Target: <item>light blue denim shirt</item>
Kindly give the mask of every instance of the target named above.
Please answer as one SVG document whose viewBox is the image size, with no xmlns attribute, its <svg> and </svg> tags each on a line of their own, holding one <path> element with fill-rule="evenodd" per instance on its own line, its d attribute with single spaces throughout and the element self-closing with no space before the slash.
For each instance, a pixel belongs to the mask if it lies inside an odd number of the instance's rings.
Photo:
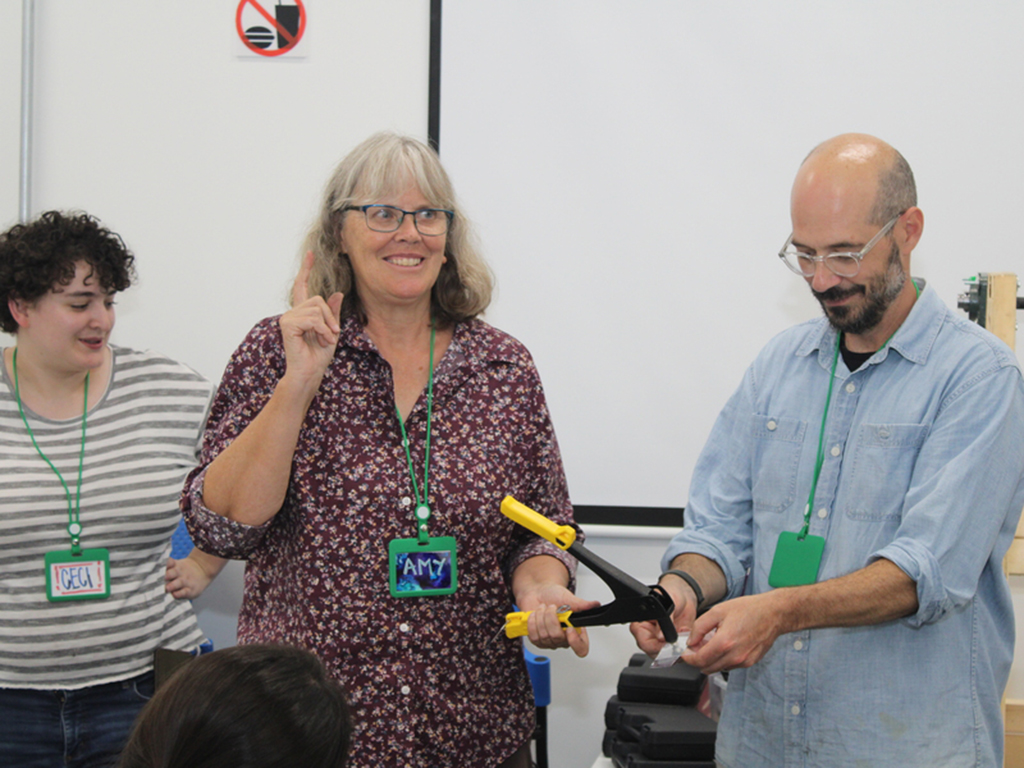
<svg viewBox="0 0 1024 768">
<path fill-rule="evenodd" d="M 810 533 L 826 538 L 818 581 L 845 575 L 883 557 L 894 562 L 916 582 L 920 609 L 908 618 L 872 626 L 811 630 L 781 636 L 758 665 L 731 672 L 718 737 L 718 761 L 730 768 L 762 766 L 1001 766 L 1003 737 L 999 703 L 1013 656 L 1014 624 L 1009 587 L 1000 567 L 1024 504 L 1024 382 L 1012 352 L 993 335 L 948 310 L 931 289 L 925 289 L 891 342 L 851 374 L 840 357 L 825 431 L 824 460 L 811 514 Z M 729 598 L 769 591 L 768 574 L 780 531 L 799 531 L 812 480 L 821 422 L 837 335 L 823 318 L 796 326 L 773 339 L 756 359 L 720 415 L 694 471 L 684 528 L 667 550 L 662 567 L 683 551 L 701 553 L 718 563 L 726 575 Z"/>
</svg>

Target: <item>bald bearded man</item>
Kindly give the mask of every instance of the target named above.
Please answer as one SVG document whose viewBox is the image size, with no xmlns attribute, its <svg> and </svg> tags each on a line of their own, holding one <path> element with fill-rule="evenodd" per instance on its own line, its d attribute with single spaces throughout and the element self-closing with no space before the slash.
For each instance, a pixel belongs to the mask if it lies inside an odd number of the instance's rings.
<svg viewBox="0 0 1024 768">
<path fill-rule="evenodd" d="M 758 356 L 720 415 L 695 469 L 683 527 L 664 555 L 661 583 L 676 600 L 675 624 L 691 636 L 683 660 L 708 672 L 731 670 L 718 734 L 717 759 L 722 766 L 1002 766 L 1001 698 L 1012 660 L 1014 627 L 1010 593 L 1001 566 L 1024 502 L 1024 382 L 1012 351 L 990 333 L 951 312 L 922 279 L 910 279 L 910 255 L 922 236 L 924 221 L 910 167 L 896 150 L 871 135 L 848 134 L 825 141 L 800 166 L 791 196 L 792 234 L 779 256 L 807 282 L 825 315 L 777 335 Z M 655 624 L 632 626 L 640 648 L 654 655 L 665 642 Z"/>
</svg>

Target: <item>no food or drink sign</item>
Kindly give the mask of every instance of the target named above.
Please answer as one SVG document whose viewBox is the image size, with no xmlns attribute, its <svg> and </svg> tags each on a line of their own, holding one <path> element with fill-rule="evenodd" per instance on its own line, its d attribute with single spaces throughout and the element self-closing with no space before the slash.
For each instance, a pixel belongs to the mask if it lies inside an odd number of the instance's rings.
<svg viewBox="0 0 1024 768">
<path fill-rule="evenodd" d="M 268 57 L 300 57 L 304 55 L 300 46 L 306 27 L 307 19 L 306 10 L 302 0 L 291 0 L 275 3 L 271 0 L 239 0 L 236 13 L 236 28 L 239 39 L 244 46 L 241 55 Z"/>
</svg>

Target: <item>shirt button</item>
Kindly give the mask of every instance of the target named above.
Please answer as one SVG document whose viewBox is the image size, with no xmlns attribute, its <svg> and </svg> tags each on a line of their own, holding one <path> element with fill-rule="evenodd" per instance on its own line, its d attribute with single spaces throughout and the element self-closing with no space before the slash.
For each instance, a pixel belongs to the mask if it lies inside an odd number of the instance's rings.
<svg viewBox="0 0 1024 768">
<path fill-rule="evenodd" d="M 400 502 L 402 506 L 409 506 L 411 503 L 411 498 L 407 496 L 405 496 L 401 498 Z"/>
<path fill-rule="evenodd" d="M 800 706 L 796 704 L 794 704 L 791 708 L 791 714 L 795 716 L 800 714 Z"/>
<path fill-rule="evenodd" d="M 766 426 L 769 431 L 774 431 L 777 427 L 777 423 L 773 420 L 771 420 L 767 422 Z"/>
<path fill-rule="evenodd" d="M 801 640 L 796 640 L 793 645 L 794 650 L 800 651 L 803 647 L 803 644 Z"/>
<path fill-rule="evenodd" d="M 410 631 L 410 627 L 407 623 L 404 623 L 400 624 L 399 629 L 402 633 L 407 633 Z"/>
<path fill-rule="evenodd" d="M 879 437 L 884 439 L 890 437 L 890 431 L 884 427 L 879 429 L 878 433 Z"/>
<path fill-rule="evenodd" d="M 854 393 L 856 390 L 856 385 L 853 383 L 848 383 L 845 388 L 847 393 Z"/>
<path fill-rule="evenodd" d="M 411 693 L 411 688 L 407 685 L 403 685 L 400 690 L 403 695 L 407 695 Z"/>
<path fill-rule="evenodd" d="M 834 446 L 833 446 L 830 452 L 833 457 L 837 457 L 840 455 L 841 451 L 840 447 L 838 445 Z"/>
<path fill-rule="evenodd" d="M 822 519 L 826 518 L 828 514 L 828 510 L 825 508 L 820 508 L 817 513 L 818 517 Z"/>
</svg>

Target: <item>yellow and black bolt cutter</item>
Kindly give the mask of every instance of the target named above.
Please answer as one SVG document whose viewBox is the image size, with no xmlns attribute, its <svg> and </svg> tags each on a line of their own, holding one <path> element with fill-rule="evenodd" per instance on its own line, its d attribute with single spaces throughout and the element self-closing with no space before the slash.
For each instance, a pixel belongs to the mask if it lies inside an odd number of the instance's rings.
<svg viewBox="0 0 1024 768">
<path fill-rule="evenodd" d="M 499 507 L 504 515 L 571 554 L 601 578 L 611 589 L 616 599 L 607 604 L 578 612 L 565 611 L 557 615 L 564 628 L 611 625 L 653 620 L 657 621 L 667 642 L 672 645 L 679 638 L 671 618 L 674 607 L 674 601 L 660 585 L 646 586 L 586 549 L 582 544 L 576 542 L 576 530 L 568 525 L 559 525 L 507 495 Z M 528 635 L 527 622 L 529 610 L 507 614 L 505 631 L 508 638 Z"/>
</svg>

